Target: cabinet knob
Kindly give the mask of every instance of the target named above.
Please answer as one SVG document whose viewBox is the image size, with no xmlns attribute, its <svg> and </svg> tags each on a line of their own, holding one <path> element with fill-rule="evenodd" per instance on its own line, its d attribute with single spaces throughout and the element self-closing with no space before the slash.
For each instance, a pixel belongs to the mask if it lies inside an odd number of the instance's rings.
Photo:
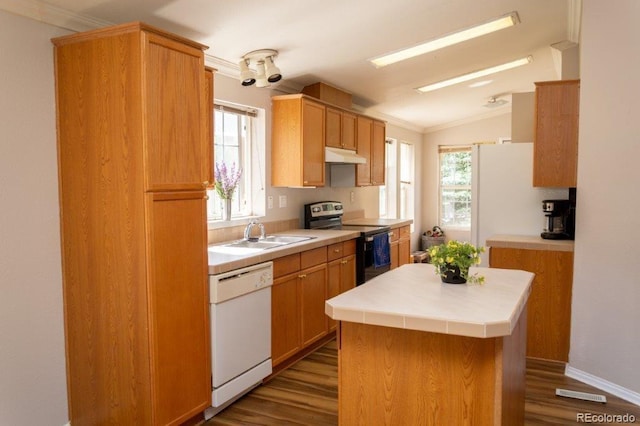
<svg viewBox="0 0 640 426">
<path fill-rule="evenodd" d="M 334 253 L 338 253 L 341 251 L 338 249 L 334 249 Z"/>
<path fill-rule="evenodd" d="M 307 275 L 306 274 L 302 274 L 297 277 L 301 279 L 307 278 L 306 277 Z"/>
<path fill-rule="evenodd" d="M 205 180 L 203 183 L 203 187 L 206 188 L 210 185 L 210 182 Z"/>
<path fill-rule="evenodd" d="M 347 260 L 343 260 L 342 262 L 341 260 L 341 264 L 346 264 L 349 262 Z"/>
<path fill-rule="evenodd" d="M 204 198 L 204 200 L 209 200 L 209 196 L 207 195 L 205 195 Z"/>
</svg>

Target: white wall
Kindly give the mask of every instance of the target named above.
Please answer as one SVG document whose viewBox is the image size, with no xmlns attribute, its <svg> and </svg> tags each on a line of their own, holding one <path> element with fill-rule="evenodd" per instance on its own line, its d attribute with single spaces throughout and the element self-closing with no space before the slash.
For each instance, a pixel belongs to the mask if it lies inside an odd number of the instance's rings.
<svg viewBox="0 0 640 426">
<path fill-rule="evenodd" d="M 38 424 L 60 426 L 68 422 L 64 349 L 64 338 L 59 229 L 53 61 L 51 38 L 67 33 L 52 26 L 0 11 L 0 117 L 0 285 L 0 425 L 20 426 Z"/>
<path fill-rule="evenodd" d="M 583 4 L 581 67 L 581 84 L 578 179 L 571 344 L 569 362 L 572 367 L 635 392 L 640 402 L 640 371 L 638 364 L 640 349 L 640 276 L 637 271 L 640 236 L 640 198 L 638 194 L 640 148 L 639 137 L 640 133 L 638 83 L 640 72 L 640 58 L 637 54 L 637 42 L 640 38 L 640 3 L 636 0 L 620 0 L 613 2 L 585 0 Z"/>
<path fill-rule="evenodd" d="M 422 227 L 420 234 L 438 224 L 438 179 L 438 145 L 470 145 L 477 142 L 490 141 L 496 141 L 502 137 L 511 137 L 511 112 L 506 112 L 505 114 L 494 116 L 488 118 L 438 130 L 425 134 L 422 152 L 422 168 L 421 219 Z M 471 236 L 470 231 L 462 231 L 450 229 L 444 229 L 447 239 L 454 239 L 470 241 Z"/>
</svg>

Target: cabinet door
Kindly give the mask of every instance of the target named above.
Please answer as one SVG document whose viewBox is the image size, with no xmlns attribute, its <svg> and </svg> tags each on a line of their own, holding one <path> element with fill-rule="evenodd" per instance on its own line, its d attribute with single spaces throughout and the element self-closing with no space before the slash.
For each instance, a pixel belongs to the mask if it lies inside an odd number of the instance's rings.
<svg viewBox="0 0 640 426">
<path fill-rule="evenodd" d="M 385 142 L 386 136 L 386 127 L 385 122 L 373 121 L 372 129 L 371 154 L 371 181 L 372 185 L 385 185 L 385 162 L 386 146 Z"/>
<path fill-rule="evenodd" d="M 303 151 L 303 186 L 324 186 L 325 180 L 325 164 L 324 160 L 325 136 L 325 107 L 318 103 L 303 99 L 302 113 L 303 127 L 302 125 Z M 277 167 L 286 167 L 286 164 L 281 164 Z"/>
<path fill-rule="evenodd" d="M 371 185 L 371 144 L 372 126 L 373 120 L 362 116 L 357 116 L 357 153 L 366 159 L 366 164 L 356 164 L 356 186 L 367 186 Z"/>
<path fill-rule="evenodd" d="M 144 142 L 146 189 L 154 191 L 180 189 L 202 189 L 204 181 L 208 181 L 210 164 L 208 142 L 205 132 L 206 115 L 204 71 L 204 58 L 201 50 L 181 44 L 155 34 L 145 33 L 144 60 L 144 85 L 145 137 Z"/>
<path fill-rule="evenodd" d="M 535 273 L 527 309 L 527 356 L 567 362 L 569 350 L 573 269 L 573 252 L 567 252 L 540 250 L 510 249 L 492 247 L 490 251 L 490 267 L 510 269 L 520 269 Z"/>
<path fill-rule="evenodd" d="M 327 282 L 327 299 L 330 299 L 340 294 L 341 293 L 342 267 L 342 259 L 338 259 L 328 263 L 328 267 L 327 271 L 328 275 Z M 338 322 L 328 317 L 328 327 L 329 331 L 335 330 Z"/>
<path fill-rule="evenodd" d="M 294 273 L 274 280 L 272 288 L 272 346 L 271 350 L 273 367 L 297 352 L 301 347 L 299 304 L 298 285 L 298 274 Z"/>
<path fill-rule="evenodd" d="M 211 386 L 209 307 L 207 280 L 208 266 L 205 192 L 201 191 L 167 193 L 148 193 L 145 198 L 148 224 L 147 250 L 148 256 L 148 284 L 150 353 L 152 392 L 152 403 L 155 419 L 154 424 L 166 424 L 184 421 L 211 405 Z"/>
<path fill-rule="evenodd" d="M 327 294 L 327 265 L 323 264 L 308 269 L 302 270 L 299 275 L 302 337 L 302 345 L 305 346 L 313 342 L 327 334 L 327 319 L 324 308 Z"/>
<path fill-rule="evenodd" d="M 206 114 L 205 127 L 205 137 L 207 142 L 206 147 L 208 152 L 207 157 L 210 161 L 205 165 L 207 170 L 206 179 L 206 185 L 212 185 L 214 181 L 214 169 L 213 167 L 215 163 L 214 152 L 214 70 L 208 67 L 205 71 L 205 97 L 206 105 L 205 110 Z"/>
<path fill-rule="evenodd" d="M 534 142 L 534 162 L 533 185 L 537 187 L 576 187 L 577 183 L 578 128 L 579 114 L 579 96 L 580 84 L 578 80 L 536 83 L 536 124 Z"/>
<path fill-rule="evenodd" d="M 354 288 L 355 288 L 356 284 L 356 264 L 355 255 L 351 255 L 344 258 L 340 261 L 340 274 L 341 272 L 340 281 L 340 293 L 342 293 Z"/>
<path fill-rule="evenodd" d="M 405 264 L 410 263 L 410 240 L 406 239 L 400 239 L 398 246 L 398 262 L 399 260 L 398 266 L 401 266 Z"/>
<path fill-rule="evenodd" d="M 356 133 L 356 115 L 345 111 L 342 111 L 342 123 L 341 128 L 342 138 L 341 136 L 342 144 L 342 148 L 352 150 L 357 150 Z"/>
<path fill-rule="evenodd" d="M 328 107 L 326 109 L 326 123 L 325 128 L 326 130 L 325 145 L 331 147 L 342 148 L 342 111 L 332 108 Z"/>
<path fill-rule="evenodd" d="M 390 244 L 390 254 L 391 262 L 390 269 L 394 269 L 400 266 L 399 255 L 399 241 L 392 241 Z"/>
</svg>

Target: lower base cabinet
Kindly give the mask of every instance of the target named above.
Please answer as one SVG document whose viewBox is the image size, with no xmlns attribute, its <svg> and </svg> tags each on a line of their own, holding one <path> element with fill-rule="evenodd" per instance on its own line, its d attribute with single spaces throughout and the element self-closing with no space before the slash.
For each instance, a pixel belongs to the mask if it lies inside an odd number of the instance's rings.
<svg viewBox="0 0 640 426">
<path fill-rule="evenodd" d="M 569 352 L 572 292 L 573 270 L 573 252 L 492 247 L 490 251 L 490 266 L 496 268 L 527 270 L 536 274 L 534 279 L 528 304 L 527 339 L 527 356 L 567 362 Z"/>
<path fill-rule="evenodd" d="M 327 246 L 318 248 L 287 256 L 274 260 L 274 280 L 272 288 L 272 363 L 274 367 L 292 357 L 319 340 L 335 329 L 335 323 L 325 315 L 325 301 L 334 296 L 355 286 L 355 239 Z"/>
<path fill-rule="evenodd" d="M 395 228 L 392 230 L 390 246 L 391 264 L 391 269 L 394 269 L 398 267 L 411 262 L 410 243 L 410 226 L 404 226 L 399 228 Z"/>
</svg>

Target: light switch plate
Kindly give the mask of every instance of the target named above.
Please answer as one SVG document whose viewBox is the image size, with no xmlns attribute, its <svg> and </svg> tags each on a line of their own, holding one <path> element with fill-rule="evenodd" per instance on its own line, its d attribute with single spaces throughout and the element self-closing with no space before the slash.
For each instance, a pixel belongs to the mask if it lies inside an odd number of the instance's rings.
<svg viewBox="0 0 640 426">
<path fill-rule="evenodd" d="M 279 207 L 282 208 L 286 207 L 287 205 L 287 199 L 286 195 L 280 195 L 279 198 Z"/>
<path fill-rule="evenodd" d="M 273 206 L 274 201 L 273 196 L 268 196 L 267 201 L 267 208 L 269 209 L 273 209 L 274 205 Z"/>
</svg>

